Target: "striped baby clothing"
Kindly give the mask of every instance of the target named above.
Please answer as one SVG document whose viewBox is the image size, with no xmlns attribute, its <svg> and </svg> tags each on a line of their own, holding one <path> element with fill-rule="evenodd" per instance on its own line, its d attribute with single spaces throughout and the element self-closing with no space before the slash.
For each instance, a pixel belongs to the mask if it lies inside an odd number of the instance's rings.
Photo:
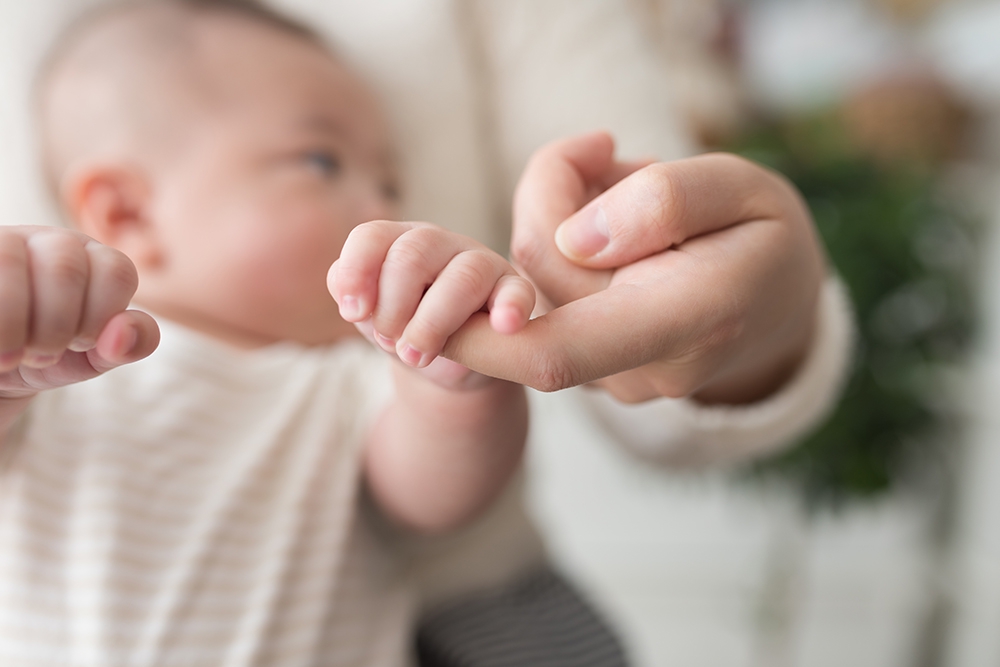
<svg viewBox="0 0 1000 667">
<path fill-rule="evenodd" d="M 39 395 L 0 454 L 0 664 L 22 667 L 106 667 L 148 665 L 185 667 L 335 665 L 384 667 L 409 664 L 414 602 L 401 564 L 373 527 L 360 503 L 361 445 L 392 389 L 386 356 L 358 340 L 318 349 L 283 343 L 253 351 L 239 350 L 164 321 L 161 347 L 149 358 L 91 381 Z"/>
</svg>

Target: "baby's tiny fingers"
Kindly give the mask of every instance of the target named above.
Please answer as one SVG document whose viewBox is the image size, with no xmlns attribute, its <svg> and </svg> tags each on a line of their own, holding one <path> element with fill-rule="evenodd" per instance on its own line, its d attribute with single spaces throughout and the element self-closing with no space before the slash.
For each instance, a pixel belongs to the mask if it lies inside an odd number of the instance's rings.
<svg viewBox="0 0 1000 667">
<path fill-rule="evenodd" d="M 432 225 L 417 226 L 399 237 L 387 253 L 378 282 L 378 299 L 373 318 L 375 329 L 382 338 L 381 346 L 394 349 L 399 338 L 414 315 L 428 287 L 435 281 L 454 258 L 468 249 L 470 244 L 467 240 Z"/>
<path fill-rule="evenodd" d="M 11 370 L 19 365 L 28 334 L 30 303 L 30 286 L 27 249 L 23 237 L 17 234 L 0 234 L 0 372 Z"/>
<path fill-rule="evenodd" d="M 497 282 L 504 272 L 503 260 L 490 251 L 477 249 L 460 253 L 444 268 L 426 292 L 396 345 L 397 355 L 408 365 L 421 368 L 429 364 L 440 352 L 448 338 L 464 324 L 472 314 L 480 310 L 486 305 Z"/>
<path fill-rule="evenodd" d="M 520 331 L 526 325 L 535 306 L 536 294 L 534 289 L 530 282 L 516 274 L 509 274 L 500 278 L 495 286 L 487 304 L 489 312 L 491 327 L 499 333 L 511 334 Z"/>
<path fill-rule="evenodd" d="M 23 361 L 29 367 L 44 368 L 55 364 L 74 338 L 80 321 L 90 273 L 89 260 L 79 239 L 67 234 L 52 232 L 32 234 L 27 241 L 32 295 L 30 337 Z"/>
<path fill-rule="evenodd" d="M 348 322 L 359 322 L 371 316 L 377 300 L 379 276 L 388 251 L 397 238 L 413 227 L 411 223 L 377 221 L 360 225 L 351 232 L 344 245 L 340 257 L 332 266 L 328 274 L 328 289 L 339 305 L 341 317 Z"/>
<path fill-rule="evenodd" d="M 98 337 L 110 319 L 127 308 L 138 286 L 138 276 L 134 265 L 124 254 L 117 250 L 91 240 L 85 247 L 90 263 L 90 280 L 87 290 L 84 310 L 76 336 L 69 346 L 72 351 L 86 351 L 92 349 L 96 344 Z"/>
<path fill-rule="evenodd" d="M 144 312 L 133 310 L 128 310 L 114 315 L 107 323 L 98 337 L 95 346 L 85 354 L 96 372 L 102 373 L 122 365 L 140 360 L 150 355 L 159 344 L 160 334 L 158 326 L 153 318 Z"/>
<path fill-rule="evenodd" d="M 474 390 L 491 384 L 494 379 L 471 370 L 444 357 L 438 356 L 426 367 L 419 369 L 419 373 L 439 386 L 448 389 L 460 391 Z"/>
</svg>

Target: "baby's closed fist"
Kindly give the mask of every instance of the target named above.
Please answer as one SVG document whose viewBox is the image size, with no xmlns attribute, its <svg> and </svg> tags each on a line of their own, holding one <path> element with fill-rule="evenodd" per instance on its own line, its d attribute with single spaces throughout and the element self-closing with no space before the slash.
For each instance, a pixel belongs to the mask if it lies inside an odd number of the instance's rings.
<svg viewBox="0 0 1000 667">
<path fill-rule="evenodd" d="M 126 310 L 138 284 L 135 268 L 126 255 L 77 232 L 56 227 L 0 227 L 0 397 L 19 396 L 88 379 L 114 367 L 147 356 L 158 344 L 158 328 L 148 315 Z"/>
<path fill-rule="evenodd" d="M 364 331 L 369 324 L 376 343 L 386 351 L 393 352 L 405 363 L 416 368 L 425 368 L 439 355 L 448 339 L 477 312 L 488 311 L 491 327 L 501 333 L 516 333 L 527 324 L 535 303 L 535 292 L 530 283 L 519 275 L 507 260 L 476 241 L 433 225 L 418 223 L 377 221 L 359 225 L 348 237 L 340 257 L 330 268 L 328 286 L 340 309 L 341 316 Z"/>
</svg>

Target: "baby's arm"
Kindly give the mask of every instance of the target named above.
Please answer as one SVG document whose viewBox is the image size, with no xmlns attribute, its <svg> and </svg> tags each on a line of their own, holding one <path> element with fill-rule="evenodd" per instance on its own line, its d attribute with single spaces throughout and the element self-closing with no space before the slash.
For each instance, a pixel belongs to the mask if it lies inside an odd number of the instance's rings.
<svg viewBox="0 0 1000 667">
<path fill-rule="evenodd" d="M 0 444 L 11 426 L 38 392 L 93 378 L 113 368 L 148 356 L 158 344 L 159 336 L 155 322 L 146 314 L 126 309 L 137 286 L 135 267 L 123 254 L 74 231 L 48 227 L 0 227 Z"/>
<path fill-rule="evenodd" d="M 372 341 L 401 360 L 394 368 L 397 396 L 372 432 L 366 452 L 366 478 L 373 496 L 387 514 L 404 525 L 427 533 L 452 529 L 476 516 L 500 493 L 519 463 L 527 431 L 527 403 L 522 386 L 483 376 L 437 356 L 450 335 L 485 308 L 493 330 L 512 334 L 525 326 L 534 304 L 534 290 L 503 258 L 475 241 L 430 225 L 376 221 L 354 229 L 339 259 L 330 270 L 330 289 L 345 319 L 355 323 Z"/>
</svg>

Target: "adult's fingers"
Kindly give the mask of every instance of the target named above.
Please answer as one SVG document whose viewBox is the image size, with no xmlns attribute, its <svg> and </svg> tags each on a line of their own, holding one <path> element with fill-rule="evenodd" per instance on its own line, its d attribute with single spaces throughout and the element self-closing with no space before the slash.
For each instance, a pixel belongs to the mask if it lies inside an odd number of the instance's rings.
<svg viewBox="0 0 1000 667">
<path fill-rule="evenodd" d="M 671 290 L 644 283 L 615 285 L 592 295 L 573 301 L 529 322 L 522 331 L 513 335 L 500 334 L 491 329 L 485 315 L 477 314 L 448 340 L 441 355 L 483 374 L 524 384 L 543 391 L 554 391 L 589 382 L 645 365 L 662 358 L 690 359 L 700 335 L 704 336 L 717 321 L 693 296 L 699 287 L 693 272 L 680 270 Z M 689 380 L 685 374 L 676 378 L 678 383 Z M 688 388 L 678 386 L 677 391 Z"/>
<path fill-rule="evenodd" d="M 537 151 L 530 160 L 520 180 L 515 194 L 511 250 L 514 260 L 532 279 L 549 299 L 558 305 L 605 288 L 610 280 L 610 272 L 585 271 L 562 256 L 555 244 L 555 231 L 561 223 L 610 186 L 647 163 L 643 162 L 616 162 L 614 158 L 614 142 L 607 133 L 597 132 L 550 143 Z"/>
<path fill-rule="evenodd" d="M 787 215 L 799 202 L 793 191 L 779 176 L 745 159 L 729 154 L 710 154 L 673 162 L 652 164 L 630 175 L 600 195 L 560 225 L 555 233 L 555 241 L 562 254 L 580 265 L 593 269 L 610 269 L 620 267 L 678 245 L 690 239 L 737 224 L 758 219 L 801 219 L 802 215 Z"/>
<path fill-rule="evenodd" d="M 795 252 L 788 227 L 776 221 L 757 221 L 687 241 L 681 248 L 640 260 L 617 272 L 610 288 L 561 306 L 530 322 L 521 332 L 507 337 L 496 333 L 478 315 L 449 339 L 441 355 L 482 373 L 549 391 L 594 381 L 645 366 L 656 396 L 686 396 L 717 380 L 725 369 L 751 368 L 773 355 L 781 355 L 787 340 L 796 339 L 801 328 L 797 313 L 813 313 L 815 291 L 807 284 L 820 279 L 821 269 L 813 269 L 811 258 Z M 650 396 L 634 394 L 626 397 L 637 401 Z M 762 345 L 747 345 L 746 341 L 768 341 Z M 788 276 L 808 276 L 804 279 L 788 280 Z"/>
<path fill-rule="evenodd" d="M 634 295 L 624 294 L 629 289 L 610 288 L 558 308 L 529 322 L 520 332 L 512 335 L 500 334 L 491 328 L 486 314 L 477 313 L 448 340 L 441 355 L 482 374 L 526 385 L 541 391 L 554 391 L 589 382 L 646 364 L 656 359 L 661 349 L 660 341 L 643 334 L 643 326 L 620 326 L 626 317 L 635 322 L 634 314 L 621 306 Z"/>
</svg>

